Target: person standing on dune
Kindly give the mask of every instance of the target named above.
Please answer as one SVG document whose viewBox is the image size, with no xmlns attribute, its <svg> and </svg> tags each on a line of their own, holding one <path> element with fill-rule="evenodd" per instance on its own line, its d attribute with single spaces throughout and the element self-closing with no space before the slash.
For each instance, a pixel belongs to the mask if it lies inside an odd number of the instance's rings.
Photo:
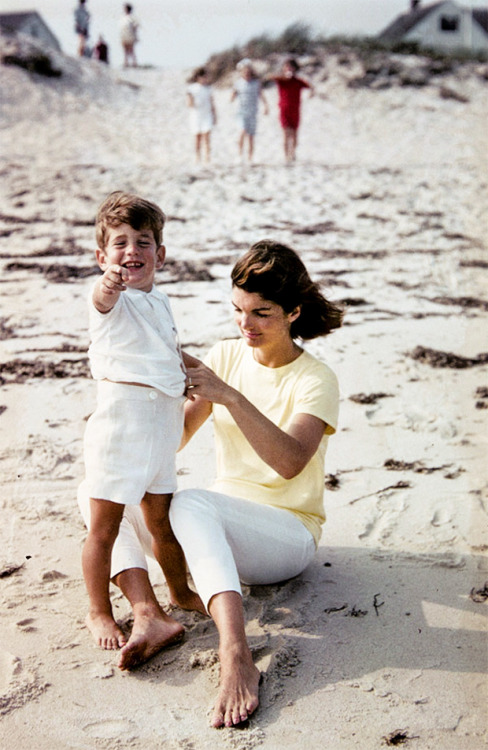
<svg viewBox="0 0 488 750">
<path fill-rule="evenodd" d="M 79 3 L 74 12 L 75 30 L 78 36 L 78 55 L 82 57 L 86 56 L 87 48 L 87 40 L 89 36 L 89 32 L 90 14 L 86 7 L 86 0 L 79 0 Z"/>
<path fill-rule="evenodd" d="M 138 33 L 139 23 L 133 14 L 133 9 L 131 4 L 124 4 L 124 13 L 120 22 L 120 37 L 122 46 L 124 53 L 124 67 L 132 66 L 137 68 L 137 61 L 135 51 L 135 45 L 138 40 Z"/>
</svg>

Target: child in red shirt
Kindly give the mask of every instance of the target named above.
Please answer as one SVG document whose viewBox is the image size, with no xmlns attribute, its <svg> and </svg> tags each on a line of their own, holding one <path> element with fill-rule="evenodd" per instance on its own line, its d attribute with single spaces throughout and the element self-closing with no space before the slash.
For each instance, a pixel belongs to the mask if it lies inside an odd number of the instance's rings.
<svg viewBox="0 0 488 750">
<path fill-rule="evenodd" d="M 295 160 L 295 154 L 297 143 L 297 138 L 300 116 L 300 108 L 301 90 L 307 87 L 310 91 L 310 96 L 314 94 L 314 90 L 310 83 L 304 79 L 296 75 L 299 69 L 298 64 L 295 59 L 291 58 L 283 63 L 282 74 L 273 78 L 278 87 L 280 116 L 280 122 L 284 132 L 284 149 L 286 162 L 290 162 Z"/>
</svg>

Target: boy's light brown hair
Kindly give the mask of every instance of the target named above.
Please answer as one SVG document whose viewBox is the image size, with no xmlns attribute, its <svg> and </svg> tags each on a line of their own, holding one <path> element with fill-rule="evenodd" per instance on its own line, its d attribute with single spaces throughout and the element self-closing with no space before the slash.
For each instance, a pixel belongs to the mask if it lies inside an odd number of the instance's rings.
<svg viewBox="0 0 488 750">
<path fill-rule="evenodd" d="M 163 243 L 163 229 L 166 218 L 162 210 L 155 204 L 136 195 L 120 191 L 115 191 L 110 194 L 99 207 L 95 224 L 97 245 L 102 251 L 106 247 L 108 229 L 124 224 L 129 224 L 134 230 L 148 229 L 152 232 L 158 247 Z"/>
</svg>

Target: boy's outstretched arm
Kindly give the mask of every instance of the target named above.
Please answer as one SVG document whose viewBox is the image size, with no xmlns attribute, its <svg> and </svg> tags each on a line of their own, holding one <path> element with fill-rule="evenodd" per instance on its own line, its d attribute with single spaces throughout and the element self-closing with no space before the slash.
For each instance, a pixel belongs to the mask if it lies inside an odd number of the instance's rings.
<svg viewBox="0 0 488 750">
<path fill-rule="evenodd" d="M 96 309 L 102 313 L 107 313 L 113 308 L 117 301 L 121 292 L 126 289 L 123 277 L 124 269 L 118 265 L 113 265 L 108 267 L 103 274 L 96 282 L 93 293 L 93 303 Z"/>
</svg>

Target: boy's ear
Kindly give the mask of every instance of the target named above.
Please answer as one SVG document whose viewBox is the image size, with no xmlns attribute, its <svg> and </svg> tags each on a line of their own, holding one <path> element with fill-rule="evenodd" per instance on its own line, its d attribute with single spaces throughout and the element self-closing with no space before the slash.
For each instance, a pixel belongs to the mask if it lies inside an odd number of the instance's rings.
<svg viewBox="0 0 488 750">
<path fill-rule="evenodd" d="M 162 267 L 163 264 L 166 256 L 166 250 L 165 245 L 160 245 L 156 251 L 156 267 L 158 268 Z"/>
<path fill-rule="evenodd" d="M 98 247 L 95 251 L 96 259 L 100 268 L 103 270 L 106 270 L 107 264 L 107 258 L 104 250 Z"/>
</svg>

